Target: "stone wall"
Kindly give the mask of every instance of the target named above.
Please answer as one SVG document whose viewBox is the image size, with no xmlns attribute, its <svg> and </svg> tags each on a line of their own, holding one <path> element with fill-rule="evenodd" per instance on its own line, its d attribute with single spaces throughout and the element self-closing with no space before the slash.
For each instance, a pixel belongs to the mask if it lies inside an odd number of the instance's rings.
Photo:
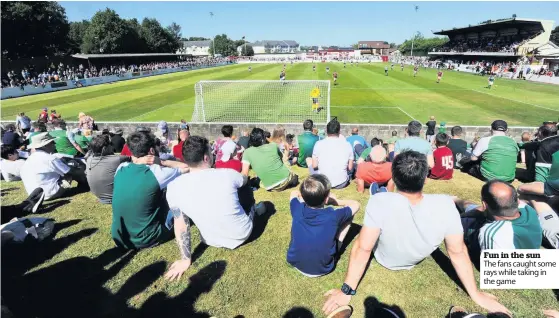
<svg viewBox="0 0 559 318">
<path fill-rule="evenodd" d="M 388 125 L 366 124 L 341 124 L 341 133 L 345 136 L 350 135 L 352 128 L 357 127 L 359 130 L 359 134 L 369 140 L 375 137 L 386 140 L 391 137 L 391 132 L 395 130 L 398 131 L 398 136 L 404 136 L 407 125 Z M 132 132 L 139 126 L 150 127 L 154 132 L 157 128 L 157 122 L 144 122 L 140 123 L 122 122 L 98 122 L 99 130 L 106 128 L 112 131 L 116 129 L 122 129 L 125 136 Z M 189 124 L 192 135 L 201 135 L 213 140 L 221 136 L 220 129 L 226 123 L 193 123 Z M 463 138 L 469 142 L 477 136 L 483 137 L 489 134 L 490 127 L 478 126 L 462 126 L 464 131 Z M 259 124 L 255 123 L 241 124 L 233 124 L 235 136 L 240 136 L 243 130 L 250 131 L 253 127 L 258 127 L 271 132 L 276 126 L 276 124 Z M 526 131 L 533 132 L 538 128 L 532 127 L 510 127 L 507 133 L 519 142 L 521 134 Z M 303 130 L 302 124 L 284 124 L 287 133 L 296 134 L 300 134 Z M 180 124 L 169 122 L 168 125 L 173 136 Z M 68 122 L 68 127 L 75 127 L 76 123 Z M 325 125 L 318 125 L 318 129 L 325 129 Z M 450 127 L 447 127 L 447 133 L 450 134 Z"/>
</svg>

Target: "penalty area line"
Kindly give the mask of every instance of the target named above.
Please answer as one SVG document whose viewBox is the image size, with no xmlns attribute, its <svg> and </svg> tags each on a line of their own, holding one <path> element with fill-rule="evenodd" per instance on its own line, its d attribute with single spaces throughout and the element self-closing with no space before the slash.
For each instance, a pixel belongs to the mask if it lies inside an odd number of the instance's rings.
<svg viewBox="0 0 559 318">
<path fill-rule="evenodd" d="M 413 120 L 417 120 L 407 112 L 402 109 L 403 108 L 397 107 L 396 108 L 398 109 L 409 117 Z"/>
</svg>

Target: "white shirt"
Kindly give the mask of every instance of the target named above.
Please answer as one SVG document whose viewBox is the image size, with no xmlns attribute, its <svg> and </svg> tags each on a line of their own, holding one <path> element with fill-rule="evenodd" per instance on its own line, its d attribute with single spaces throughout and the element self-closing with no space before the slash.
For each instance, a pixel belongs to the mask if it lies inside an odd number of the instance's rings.
<svg viewBox="0 0 559 318">
<path fill-rule="evenodd" d="M 26 160 L 20 159 L 13 161 L 2 159 L 1 162 L 1 173 L 3 178 L 7 181 L 17 181 L 21 179 L 20 174 L 21 169 Z"/>
<path fill-rule="evenodd" d="M 237 191 L 243 184 L 243 178 L 241 174 L 231 169 L 206 169 L 185 174 L 172 181 L 167 187 L 167 200 L 171 210 L 179 210 L 194 221 L 199 230 L 203 240 L 207 245 L 232 249 L 236 248 L 247 240 L 253 229 L 252 215 L 247 215 L 240 204 Z"/>
<path fill-rule="evenodd" d="M 332 187 L 338 186 L 348 180 L 348 166 L 349 160 L 354 160 L 354 154 L 351 145 L 342 137 L 328 137 L 317 142 L 314 147 L 312 157 L 318 159 L 318 167 L 319 173 L 326 175 L 330 181 Z"/>
<path fill-rule="evenodd" d="M 59 159 L 52 155 L 40 150 L 37 150 L 30 155 L 21 169 L 21 178 L 28 194 L 40 187 L 44 189 L 45 197 L 47 200 L 58 192 L 60 188 L 58 181 L 66 174 L 70 171 L 70 168 Z"/>
</svg>

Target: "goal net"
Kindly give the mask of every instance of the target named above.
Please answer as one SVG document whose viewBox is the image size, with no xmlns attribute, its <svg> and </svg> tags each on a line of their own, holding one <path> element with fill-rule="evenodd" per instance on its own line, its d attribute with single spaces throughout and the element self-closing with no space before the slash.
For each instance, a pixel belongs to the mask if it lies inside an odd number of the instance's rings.
<svg viewBox="0 0 559 318">
<path fill-rule="evenodd" d="M 201 81 L 195 84 L 195 104 L 192 122 L 217 122 L 240 123 L 260 122 L 267 123 L 300 123 L 307 119 L 311 119 L 315 122 L 327 123 L 330 118 L 330 81 L 306 80 L 281 81 L 263 80 L 229 80 L 227 81 Z M 320 111 L 313 111 L 313 103 L 317 103 L 314 108 L 320 106 Z M 318 95 L 313 90 L 318 88 Z"/>
</svg>

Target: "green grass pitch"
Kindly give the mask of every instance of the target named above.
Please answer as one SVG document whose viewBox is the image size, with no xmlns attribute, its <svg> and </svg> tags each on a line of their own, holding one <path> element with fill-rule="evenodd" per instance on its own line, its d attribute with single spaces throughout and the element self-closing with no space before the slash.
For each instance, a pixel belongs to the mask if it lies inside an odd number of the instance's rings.
<svg viewBox="0 0 559 318">
<path fill-rule="evenodd" d="M 362 63 L 358 66 L 347 65 L 344 69 L 341 63 L 318 63 L 316 72 L 312 72 L 312 65 L 307 63 L 287 65 L 287 80 L 331 80 L 331 74 L 326 74 L 325 67 L 339 73 L 339 85 L 332 85 L 331 96 L 331 114 L 344 123 L 402 124 L 413 118 L 424 122 L 432 114 L 439 121 L 446 121 L 448 125 L 487 125 L 494 119 L 504 119 L 512 126 L 538 126 L 543 120 L 556 120 L 559 116 L 559 86 L 515 80 L 497 79 L 492 90 L 486 89 L 488 78 L 465 73 L 446 71 L 440 84 L 436 84 L 436 70 L 421 68 L 415 79 L 410 65 L 402 71 L 397 67 L 385 77 L 383 64 L 370 64 Z M 248 72 L 248 65 L 237 65 L 165 75 L 7 100 L 2 100 L 2 120 L 13 120 L 18 112 L 24 111 L 33 119 L 42 108 L 56 109 L 66 120 L 74 120 L 80 111 L 90 114 L 98 121 L 175 121 L 191 119 L 195 101 L 194 84 L 201 80 L 277 80 L 283 66 L 279 64 L 252 64 L 252 72 Z M 244 121 L 277 121 L 272 118 L 265 120 L 258 118 L 248 118 Z"/>
</svg>

